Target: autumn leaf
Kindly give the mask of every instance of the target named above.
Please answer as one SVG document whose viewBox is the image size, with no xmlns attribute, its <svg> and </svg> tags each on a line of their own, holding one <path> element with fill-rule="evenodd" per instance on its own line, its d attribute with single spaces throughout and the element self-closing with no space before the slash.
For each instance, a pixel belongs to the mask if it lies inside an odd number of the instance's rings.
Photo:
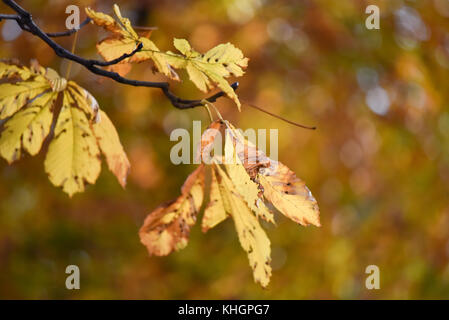
<svg viewBox="0 0 449 320">
<path fill-rule="evenodd" d="M 201 226 L 204 233 L 230 217 L 234 222 L 241 246 L 247 254 L 255 281 L 265 287 L 269 284 L 271 274 L 270 241 L 260 224 L 258 218 L 274 223 L 274 217 L 263 201 L 268 201 L 283 214 L 301 225 L 313 224 L 320 227 L 318 206 L 310 191 L 294 173 L 284 165 L 271 159 L 243 136 L 232 124 L 225 120 L 216 120 L 203 132 L 197 153 L 197 159 L 210 160 L 211 176 L 209 202 L 205 208 Z M 161 206 L 148 216 L 140 232 L 141 241 L 147 248 L 150 254 L 165 255 L 186 246 L 190 229 L 194 224 L 204 196 L 204 162 L 187 179 L 178 198 L 167 204 Z M 216 139 L 225 133 L 224 155 L 212 153 L 216 143 L 221 146 L 222 142 Z"/>
<path fill-rule="evenodd" d="M 229 43 L 219 45 L 211 49 L 204 54 L 195 51 L 185 39 L 174 39 L 174 45 L 181 55 L 168 52 L 167 61 L 174 67 L 178 69 L 182 68 L 186 70 L 190 79 L 201 91 L 206 92 L 217 86 L 231 98 L 237 105 L 240 111 L 240 102 L 235 92 L 225 78 L 232 76 L 239 77 L 244 74 L 243 69 L 247 67 L 249 58 L 245 58 L 241 50 Z"/>
<path fill-rule="evenodd" d="M 63 94 L 63 104 L 55 128 L 54 137 L 49 146 L 47 154 L 44 162 L 45 168 L 51 182 L 57 186 L 62 186 L 64 192 L 68 193 L 70 196 L 77 192 L 82 192 L 86 182 L 94 184 L 101 170 L 100 153 L 97 143 L 91 129 L 88 118 L 84 112 L 80 109 L 76 101 L 67 89 Z"/>
<path fill-rule="evenodd" d="M 24 151 L 31 155 L 35 155 L 39 153 L 45 140 L 50 140 L 48 149 L 44 163 L 45 168 L 50 180 L 54 185 L 63 187 L 63 191 L 71 196 L 75 193 L 84 191 L 85 183 L 95 183 L 101 169 L 100 151 L 105 155 L 109 168 L 117 177 L 120 183 L 124 186 L 129 168 L 129 162 L 120 143 L 116 130 L 104 112 L 100 111 L 97 101 L 89 92 L 72 81 L 68 81 L 58 75 L 56 71 L 49 68 L 45 69 L 33 61 L 31 69 L 13 62 L 0 62 L 0 73 L 4 82 L 0 84 L 0 119 L 6 119 L 0 137 L 0 156 L 11 163 L 21 158 Z M 56 102 L 60 96 L 61 106 Z"/>
<path fill-rule="evenodd" d="M 207 164 L 212 164 L 212 158 L 215 156 L 211 154 L 215 149 L 216 143 L 221 150 L 222 146 L 222 141 L 221 137 L 224 131 L 225 125 L 222 121 L 216 120 L 210 124 L 208 128 L 202 133 L 200 143 L 197 147 L 195 158 L 196 162 L 203 162 Z M 217 136 L 220 141 L 216 141 Z"/>
<path fill-rule="evenodd" d="M 122 17 L 119 7 L 115 5 L 113 6 L 116 19 L 106 14 L 86 8 L 86 14 L 91 18 L 93 23 L 103 28 L 112 33 L 112 35 L 104 39 L 97 44 L 97 49 L 99 53 L 106 61 L 110 61 L 120 57 L 124 54 L 128 54 L 134 51 L 141 42 L 142 44 L 142 49 L 131 57 L 125 59 L 119 63 L 108 67 L 111 70 L 117 72 L 123 76 L 130 71 L 130 64 L 152 60 L 156 66 L 157 70 L 172 79 L 179 80 L 178 75 L 174 71 L 166 60 L 166 54 L 160 51 L 156 45 L 148 38 L 151 33 L 145 32 L 144 36 L 139 36 L 132 26 L 129 19 Z"/>
<path fill-rule="evenodd" d="M 319 210 L 316 200 L 303 181 L 296 177 L 293 171 L 281 163 L 273 161 L 271 166 L 260 170 L 257 178 L 264 191 L 263 192 L 265 198 L 270 202 L 284 215 L 294 221 L 302 225 L 306 226 L 310 224 L 320 227 Z"/>
<path fill-rule="evenodd" d="M 281 163 L 268 158 L 265 154 L 244 138 L 238 130 L 227 121 L 225 121 L 228 129 L 229 136 L 235 143 L 239 145 L 237 154 L 251 178 L 259 184 L 260 188 L 263 192 L 263 196 L 270 202 L 283 214 L 292 220 L 305 226 L 311 224 L 316 226 L 320 226 L 319 213 L 319 209 L 316 201 L 312 194 L 303 181 L 298 178 L 288 167 Z"/>
<path fill-rule="evenodd" d="M 43 74 L 35 72 L 28 68 L 14 63 L 0 62 L 0 74 L 2 75 L 2 79 L 11 80 L 10 82 L 0 84 L 0 119 L 4 119 L 10 116 L 23 107 L 31 100 L 40 94 L 44 94 L 51 91 L 51 86 L 49 81 Z"/>
<path fill-rule="evenodd" d="M 187 245 L 190 229 L 194 224 L 203 200 L 204 194 L 204 165 L 200 165 L 187 179 L 181 189 L 181 195 L 173 201 L 162 205 L 149 214 L 139 232 L 141 242 L 146 246 L 150 255 L 154 255 L 163 256 L 183 248 Z"/>
<path fill-rule="evenodd" d="M 52 121 L 52 110 L 57 94 L 51 92 L 34 99 L 26 108 L 17 112 L 10 120 L 5 123 L 0 139 L 0 155 L 10 163 L 10 164 L 20 158 L 22 153 L 22 149 L 27 151 L 31 155 L 35 155 L 40 151 L 43 141 L 49 134 Z M 2 86 L 0 86 L 1 91 Z"/>
<path fill-rule="evenodd" d="M 104 112 L 100 110 L 99 116 L 99 121 L 95 122 L 91 125 L 99 146 L 106 159 L 109 168 L 117 178 L 122 187 L 125 187 L 128 174 L 129 173 L 130 165 L 129 161 L 120 142 L 118 134 L 114 126 L 111 121 Z"/>
<path fill-rule="evenodd" d="M 233 218 L 240 243 L 242 247 L 248 255 L 249 262 L 253 272 L 254 279 L 264 287 L 268 285 L 271 275 L 271 271 L 270 242 L 266 234 L 260 225 L 256 216 L 251 211 L 247 203 L 236 188 L 235 185 L 228 175 L 221 169 L 219 165 L 213 165 L 213 169 L 217 172 L 220 178 L 222 187 L 220 188 L 221 192 L 223 207 L 229 215 Z"/>
<path fill-rule="evenodd" d="M 258 216 L 269 222 L 275 223 L 273 215 L 264 204 L 258 185 L 253 181 L 251 179 L 237 154 L 231 135 L 228 130 L 226 130 L 225 149 L 225 163 L 226 171 L 231 179 L 238 193 L 242 195 L 243 198 L 251 210 Z"/>
<path fill-rule="evenodd" d="M 161 52 L 157 46 L 149 39 L 149 32 L 142 37 L 136 32 L 127 18 L 122 17 L 118 6 L 114 4 L 115 19 L 109 15 L 86 8 L 87 15 L 91 18 L 93 23 L 109 31 L 112 35 L 104 39 L 97 44 L 97 49 L 99 53 L 107 62 L 120 57 L 124 54 L 130 54 L 136 49 L 138 45 L 142 43 L 142 49 L 130 57 L 108 68 L 123 75 L 130 71 L 130 63 L 137 63 L 152 60 L 158 71 L 174 80 L 180 80 L 173 68 L 186 70 L 191 81 L 203 92 L 207 92 L 216 86 L 226 93 L 237 105 L 240 111 L 241 104 L 235 92 L 226 79 L 231 76 L 239 77 L 244 74 L 243 69 L 247 67 L 248 61 L 244 56 L 240 49 L 229 43 L 219 45 L 202 54 L 194 50 L 186 39 L 174 39 L 174 46 L 181 53 Z"/>
<path fill-rule="evenodd" d="M 223 199 L 222 194 L 224 192 L 222 184 L 218 182 L 217 175 L 214 169 L 211 173 L 210 200 L 208 204 L 205 209 L 202 221 L 202 231 L 205 232 L 214 227 L 226 219 L 231 209 L 229 205 L 226 201 L 228 199 Z"/>
</svg>

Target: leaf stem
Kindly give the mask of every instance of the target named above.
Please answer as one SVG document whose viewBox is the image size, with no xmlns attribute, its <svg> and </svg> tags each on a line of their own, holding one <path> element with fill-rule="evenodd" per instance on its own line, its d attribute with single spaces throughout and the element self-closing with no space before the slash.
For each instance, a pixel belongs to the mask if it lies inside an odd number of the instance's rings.
<svg viewBox="0 0 449 320">
<path fill-rule="evenodd" d="M 78 33 L 75 33 L 75 35 L 72 44 L 71 53 L 74 54 L 75 52 L 76 44 L 78 37 Z M 67 79 L 69 78 L 73 61 L 71 60 L 69 60 L 69 61 L 65 77 Z"/>
<path fill-rule="evenodd" d="M 276 118 L 293 125 L 301 128 L 310 130 L 314 130 L 317 128 L 314 126 L 308 126 L 297 123 L 289 120 L 285 118 L 270 112 L 255 105 L 242 100 L 241 101 L 242 103 L 246 105 L 256 109 L 265 113 L 271 116 Z"/>
<path fill-rule="evenodd" d="M 208 113 L 210 120 L 211 123 L 214 121 L 213 118 L 212 114 L 208 105 L 207 104 L 206 102 L 203 106 L 204 106 Z"/>
</svg>

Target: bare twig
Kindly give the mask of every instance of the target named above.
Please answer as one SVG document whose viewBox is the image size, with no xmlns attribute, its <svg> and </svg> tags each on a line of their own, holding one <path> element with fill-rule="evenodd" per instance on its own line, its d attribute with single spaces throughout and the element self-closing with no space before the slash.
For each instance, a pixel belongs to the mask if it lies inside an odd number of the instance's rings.
<svg viewBox="0 0 449 320">
<path fill-rule="evenodd" d="M 49 33 L 45 33 L 50 37 L 60 37 L 69 36 L 75 33 L 80 29 L 86 25 L 92 20 L 88 17 L 81 23 L 78 29 L 73 29 L 65 31 L 59 32 Z"/>
<path fill-rule="evenodd" d="M 64 59 L 67 59 L 83 66 L 91 72 L 97 75 L 108 78 L 120 83 L 133 86 L 137 86 L 153 88 L 159 88 L 170 101 L 173 106 L 179 109 L 185 109 L 192 108 L 203 105 L 202 100 L 195 100 L 183 99 L 177 96 L 170 91 L 168 82 L 153 82 L 128 79 L 121 76 L 117 73 L 100 68 L 106 66 L 114 65 L 134 55 L 142 49 L 142 44 L 137 44 L 136 49 L 131 52 L 111 61 L 102 61 L 91 59 L 86 59 L 79 56 L 62 47 L 51 38 L 54 37 L 66 36 L 74 33 L 78 30 L 73 29 L 65 32 L 51 33 L 44 32 L 34 21 L 31 14 L 12 0 L 3 0 L 4 3 L 15 11 L 16 15 L 4 14 L 0 14 L 0 20 L 4 19 L 15 20 L 23 30 L 28 32 L 38 37 L 54 50 L 56 55 Z M 205 99 L 210 102 L 214 102 L 219 98 L 226 94 L 221 91 Z M 230 86 L 235 90 L 239 87 L 237 81 Z M 88 24 L 87 18 L 82 25 Z"/>
</svg>

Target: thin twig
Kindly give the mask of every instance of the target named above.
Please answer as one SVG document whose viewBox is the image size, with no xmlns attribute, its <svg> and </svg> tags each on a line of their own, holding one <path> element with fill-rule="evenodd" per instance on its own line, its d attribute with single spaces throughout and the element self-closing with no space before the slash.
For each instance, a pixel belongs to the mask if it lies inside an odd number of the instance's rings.
<svg viewBox="0 0 449 320">
<path fill-rule="evenodd" d="M 0 14 L 0 21 L 3 20 L 18 20 L 20 18 L 19 15 L 7 14 Z"/>
<path fill-rule="evenodd" d="M 75 33 L 81 29 L 83 27 L 88 24 L 91 20 L 88 16 L 82 23 L 81 23 L 78 29 L 71 29 L 67 31 L 57 32 L 49 33 L 45 33 L 50 37 L 60 37 L 69 36 Z"/>
</svg>

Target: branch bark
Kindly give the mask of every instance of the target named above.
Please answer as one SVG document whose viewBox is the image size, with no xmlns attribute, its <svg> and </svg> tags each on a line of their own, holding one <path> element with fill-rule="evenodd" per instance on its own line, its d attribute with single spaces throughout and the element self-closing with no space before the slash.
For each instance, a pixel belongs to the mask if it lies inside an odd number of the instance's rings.
<svg viewBox="0 0 449 320">
<path fill-rule="evenodd" d="M 55 42 L 52 38 L 57 37 L 68 36 L 80 30 L 74 29 L 63 32 L 49 33 L 44 32 L 34 21 L 31 14 L 19 5 L 14 0 L 3 0 L 3 2 L 13 10 L 17 14 L 0 14 L 0 21 L 4 19 L 16 20 L 21 29 L 35 35 L 52 48 L 56 55 L 64 59 L 70 60 L 78 64 L 83 66 L 91 72 L 97 75 L 108 78 L 120 83 L 127 85 L 154 88 L 159 88 L 169 100 L 173 106 L 179 109 L 187 109 L 202 106 L 202 99 L 195 100 L 183 99 L 177 96 L 170 91 L 168 82 L 155 82 L 135 80 L 129 79 L 121 76 L 117 73 L 100 68 L 101 67 L 113 65 L 118 63 L 140 51 L 142 48 L 142 44 L 139 44 L 133 52 L 125 54 L 118 58 L 111 61 L 101 61 L 93 59 L 86 59 L 72 53 Z M 219 98 L 225 96 L 225 92 L 221 91 L 205 99 L 210 102 L 214 102 Z M 230 86 L 235 90 L 239 87 L 237 81 Z M 80 28 L 88 23 L 91 19 L 87 18 L 80 26 Z"/>
</svg>

